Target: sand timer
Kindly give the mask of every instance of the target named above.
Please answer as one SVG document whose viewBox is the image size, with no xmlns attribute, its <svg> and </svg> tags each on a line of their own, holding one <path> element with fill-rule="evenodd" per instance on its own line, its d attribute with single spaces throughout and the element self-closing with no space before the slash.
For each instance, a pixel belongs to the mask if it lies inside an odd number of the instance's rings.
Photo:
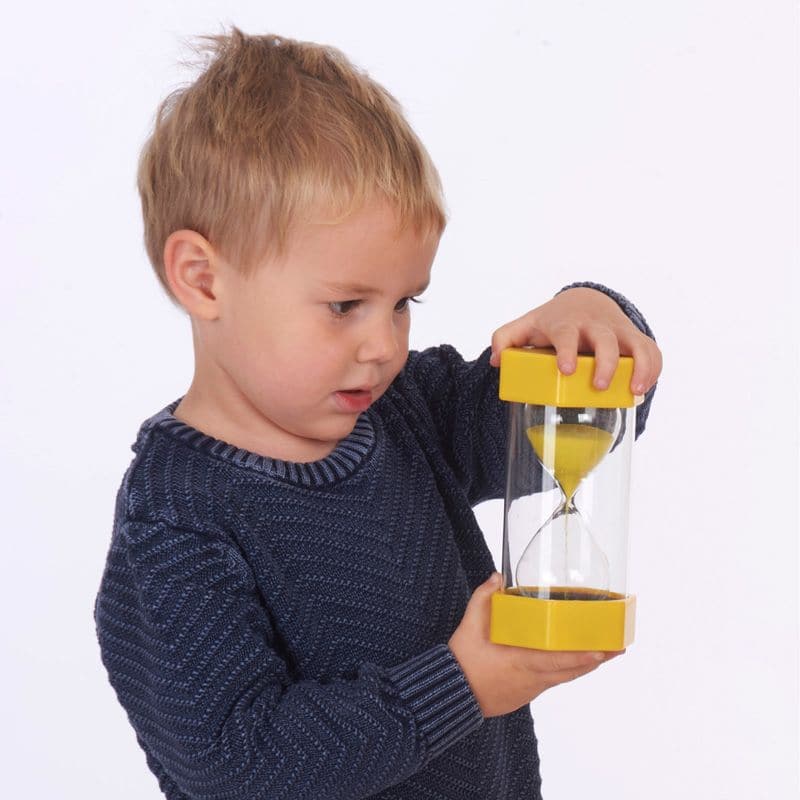
<svg viewBox="0 0 800 800">
<path fill-rule="evenodd" d="M 510 348 L 501 354 L 500 397 L 510 403 L 503 547 L 504 588 L 492 596 L 491 640 L 495 642 L 548 650 L 619 650 L 633 641 L 635 598 L 626 593 L 628 541 L 628 500 L 631 452 L 635 429 L 635 408 L 640 400 L 629 391 L 634 360 L 622 356 L 610 387 L 602 391 L 593 388 L 594 357 L 579 355 L 576 370 L 570 377 L 559 373 L 554 350 L 538 348 Z"/>
</svg>

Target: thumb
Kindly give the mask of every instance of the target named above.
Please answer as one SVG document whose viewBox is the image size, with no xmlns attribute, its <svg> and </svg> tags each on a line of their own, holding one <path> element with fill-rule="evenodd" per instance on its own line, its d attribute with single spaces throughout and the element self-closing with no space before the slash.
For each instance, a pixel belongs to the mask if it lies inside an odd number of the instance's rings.
<svg viewBox="0 0 800 800">
<path fill-rule="evenodd" d="M 472 594 L 473 597 L 480 592 L 487 595 L 487 596 L 493 594 L 503 586 L 503 576 L 498 572 L 493 572 Z"/>
<path fill-rule="evenodd" d="M 493 573 L 489 579 L 475 589 L 466 606 L 462 619 L 450 640 L 449 645 L 459 661 L 463 664 L 464 653 L 469 653 L 482 642 L 488 641 L 489 636 L 491 612 L 491 600 L 492 594 L 502 587 L 502 576 L 498 573 Z"/>
<path fill-rule="evenodd" d="M 464 616 L 476 614 L 482 616 L 488 616 L 490 609 L 490 600 L 492 595 L 502 587 L 503 577 L 495 571 L 486 581 L 478 586 L 474 591 L 467 605 Z"/>
</svg>

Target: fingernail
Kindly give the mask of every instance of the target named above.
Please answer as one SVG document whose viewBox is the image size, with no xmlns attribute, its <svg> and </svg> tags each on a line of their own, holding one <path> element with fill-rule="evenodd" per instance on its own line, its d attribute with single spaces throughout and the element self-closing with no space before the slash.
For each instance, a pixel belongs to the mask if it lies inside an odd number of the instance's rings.
<svg viewBox="0 0 800 800">
<path fill-rule="evenodd" d="M 603 390 L 607 388 L 609 384 L 607 380 L 603 379 L 595 379 L 595 387 L 598 389 Z"/>
<path fill-rule="evenodd" d="M 563 362 L 560 366 L 560 371 L 565 374 L 572 372 L 574 368 L 574 364 L 570 362 Z"/>
<path fill-rule="evenodd" d="M 643 394 L 645 389 L 644 384 L 639 384 L 635 385 L 633 390 L 635 394 Z"/>
<path fill-rule="evenodd" d="M 596 661 L 601 662 L 605 660 L 605 654 L 601 652 L 597 652 L 592 654 L 592 656 Z"/>
</svg>

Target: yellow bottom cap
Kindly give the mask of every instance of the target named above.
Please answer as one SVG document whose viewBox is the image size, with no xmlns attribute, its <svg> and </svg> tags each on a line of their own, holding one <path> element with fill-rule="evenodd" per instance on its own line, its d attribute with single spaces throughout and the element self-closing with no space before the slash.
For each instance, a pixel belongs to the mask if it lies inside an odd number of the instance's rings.
<svg viewBox="0 0 800 800">
<path fill-rule="evenodd" d="M 597 651 L 618 651 L 628 646 L 634 639 L 635 596 L 604 593 L 609 599 L 554 600 L 520 595 L 519 588 L 496 592 L 492 597 L 490 639 L 494 643 L 546 650 Z M 591 598 L 592 589 L 585 594 Z"/>
</svg>

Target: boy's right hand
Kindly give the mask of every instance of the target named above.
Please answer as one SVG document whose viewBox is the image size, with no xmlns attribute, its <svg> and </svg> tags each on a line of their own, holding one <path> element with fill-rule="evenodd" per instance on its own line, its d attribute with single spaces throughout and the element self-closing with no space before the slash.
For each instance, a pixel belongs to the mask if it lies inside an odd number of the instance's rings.
<svg viewBox="0 0 800 800">
<path fill-rule="evenodd" d="M 501 587 L 502 577 L 496 573 L 475 590 L 468 604 L 461 622 L 447 643 L 459 664 L 476 698 L 484 717 L 491 717 L 509 713 L 530 702 L 545 690 L 593 671 L 602 663 L 624 652 L 606 653 L 586 652 L 546 651 L 496 644 L 489 641 L 491 595 Z"/>
</svg>

